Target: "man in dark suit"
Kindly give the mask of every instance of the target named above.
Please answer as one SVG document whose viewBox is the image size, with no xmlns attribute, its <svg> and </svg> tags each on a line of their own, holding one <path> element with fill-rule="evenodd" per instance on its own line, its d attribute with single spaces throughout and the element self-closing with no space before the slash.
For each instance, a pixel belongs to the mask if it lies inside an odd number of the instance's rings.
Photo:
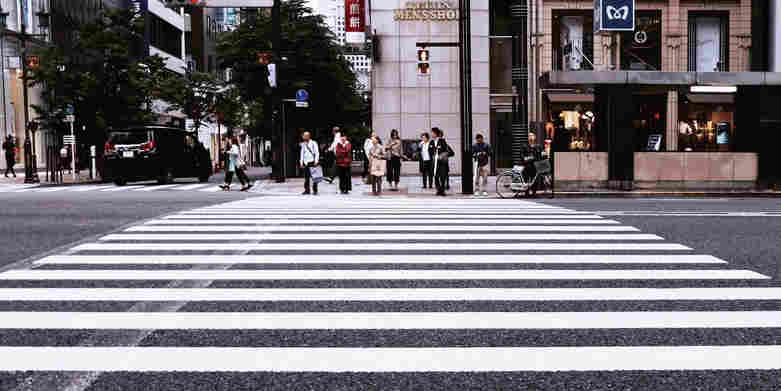
<svg viewBox="0 0 781 391">
<path fill-rule="evenodd" d="M 433 139 L 429 146 L 430 156 L 435 159 L 435 183 L 438 196 L 446 196 L 445 192 L 447 185 L 449 173 L 448 159 L 454 155 L 452 148 L 447 144 L 441 129 L 434 127 L 432 130 Z"/>
</svg>

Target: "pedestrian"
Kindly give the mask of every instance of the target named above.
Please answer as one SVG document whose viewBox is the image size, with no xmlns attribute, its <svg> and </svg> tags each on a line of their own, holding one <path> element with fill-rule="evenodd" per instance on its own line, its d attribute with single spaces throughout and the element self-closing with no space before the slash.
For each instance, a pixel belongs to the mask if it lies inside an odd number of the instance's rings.
<svg viewBox="0 0 781 391">
<path fill-rule="evenodd" d="M 488 177 L 490 173 L 489 163 L 489 159 L 492 155 L 492 153 L 490 145 L 484 142 L 484 137 L 480 134 L 476 134 L 476 143 L 472 147 L 473 158 L 476 163 L 475 182 L 475 194 L 478 196 L 482 188 L 482 195 L 487 196 L 488 195 L 487 191 Z M 482 186 L 481 185 L 481 178 L 482 180 Z"/>
<path fill-rule="evenodd" d="M 420 150 L 420 171 L 423 178 L 423 189 L 429 188 L 433 188 L 434 184 L 434 180 L 433 176 L 434 170 L 434 162 L 429 151 L 431 143 L 430 137 L 428 133 L 424 133 L 421 135 Z"/>
<path fill-rule="evenodd" d="M 219 187 L 226 191 L 230 191 L 234 173 L 240 172 L 237 176 L 242 186 L 241 191 L 245 191 L 248 190 L 244 175 L 240 173 L 242 171 L 239 166 L 240 162 L 240 151 L 237 139 L 231 138 L 226 145 L 227 153 L 227 161 L 225 177 L 225 183 Z"/>
<path fill-rule="evenodd" d="M 435 183 L 438 196 L 445 196 L 449 174 L 449 166 L 448 168 L 449 157 L 454 156 L 454 152 L 443 137 L 444 135 L 441 129 L 436 127 L 431 129 L 434 138 L 430 147 L 430 154 L 434 157 Z"/>
<path fill-rule="evenodd" d="M 371 168 L 371 178 L 373 194 L 376 196 L 380 195 L 382 190 L 382 184 L 386 169 L 385 156 L 386 158 L 385 150 L 382 146 L 378 137 L 374 135 L 373 140 L 373 144 L 370 153 L 371 163 L 370 161 Z"/>
<path fill-rule="evenodd" d="M 333 138 L 327 152 L 329 159 L 330 176 L 327 177 L 329 178 L 325 178 L 331 185 L 337 176 L 339 171 L 336 156 L 336 149 L 337 145 L 341 142 L 341 134 L 339 126 L 334 126 L 332 129 Z"/>
<path fill-rule="evenodd" d="M 300 152 L 299 165 L 305 172 L 304 192 L 301 194 L 306 195 L 310 194 L 310 181 L 312 186 L 313 194 L 318 195 L 318 182 L 323 178 L 313 178 L 311 169 L 318 167 L 320 162 L 320 156 L 318 143 L 311 139 L 311 134 L 308 132 L 304 132 L 302 136 L 302 140 Z"/>
<path fill-rule="evenodd" d="M 235 148 L 235 152 L 238 152 L 236 163 L 236 174 L 240 181 L 243 185 L 241 191 L 247 191 L 251 189 L 253 185 L 248 177 L 246 173 L 247 167 L 246 160 L 247 162 L 247 155 L 246 148 L 243 148 L 237 137 L 233 137 L 232 150 Z"/>
<path fill-rule="evenodd" d="M 364 156 L 365 154 L 364 161 L 364 170 L 363 175 L 364 183 L 368 184 L 371 182 L 370 165 L 370 152 L 373 145 L 373 139 L 375 136 L 375 132 L 371 132 L 364 142 L 363 146 Z"/>
<path fill-rule="evenodd" d="M 16 147 L 12 136 L 8 135 L 2 146 L 5 151 L 5 160 L 7 166 L 5 172 L 5 177 L 8 178 L 9 171 L 14 178 L 16 178 L 14 168 L 16 157 L 15 158 L 16 151 Z"/>
<path fill-rule="evenodd" d="M 352 189 L 352 178 L 351 174 L 352 156 L 352 146 L 345 134 L 340 134 L 340 140 L 335 149 L 336 163 L 339 179 L 340 192 L 343 194 L 348 194 Z"/>
<path fill-rule="evenodd" d="M 391 130 L 391 138 L 390 142 L 386 148 L 390 155 L 389 157 L 388 180 L 391 187 L 391 190 L 398 191 L 398 187 L 400 180 L 402 153 L 402 142 L 396 129 Z"/>
</svg>

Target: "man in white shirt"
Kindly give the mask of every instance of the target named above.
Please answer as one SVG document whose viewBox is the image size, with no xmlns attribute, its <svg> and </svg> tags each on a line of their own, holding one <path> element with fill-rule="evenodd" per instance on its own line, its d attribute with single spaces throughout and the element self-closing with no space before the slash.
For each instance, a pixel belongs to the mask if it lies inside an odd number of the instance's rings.
<svg viewBox="0 0 781 391">
<path fill-rule="evenodd" d="M 428 133 L 424 133 L 421 135 L 420 150 L 421 150 L 420 157 L 420 169 L 423 179 L 423 188 L 433 188 L 434 184 L 433 176 L 434 172 L 434 162 L 431 156 L 430 151 L 431 141 Z"/>
<path fill-rule="evenodd" d="M 311 134 L 308 132 L 304 132 L 302 136 L 303 140 L 300 145 L 301 149 L 300 153 L 299 166 L 304 169 L 305 175 L 305 181 L 304 186 L 305 188 L 304 195 L 310 194 L 310 181 L 313 182 L 312 180 L 310 168 L 318 166 L 320 158 L 318 144 L 313 140 L 311 140 Z M 318 183 L 312 183 L 312 186 L 314 195 L 318 194 Z"/>
<path fill-rule="evenodd" d="M 364 170 L 363 174 L 364 182 L 368 181 L 369 173 L 369 164 L 370 160 L 369 155 L 371 149 L 373 145 L 372 141 L 375 136 L 375 132 L 371 132 L 369 136 L 365 141 L 363 146 L 365 155 L 364 164 Z"/>
<path fill-rule="evenodd" d="M 328 149 L 328 153 L 330 154 L 329 159 L 333 164 L 329 167 L 331 170 L 331 175 L 327 176 L 326 180 L 330 182 L 328 183 L 333 183 L 336 176 L 336 161 L 335 154 L 337 145 L 340 143 L 341 138 L 341 134 L 339 126 L 334 126 L 332 130 L 333 138 L 332 142 Z"/>
</svg>

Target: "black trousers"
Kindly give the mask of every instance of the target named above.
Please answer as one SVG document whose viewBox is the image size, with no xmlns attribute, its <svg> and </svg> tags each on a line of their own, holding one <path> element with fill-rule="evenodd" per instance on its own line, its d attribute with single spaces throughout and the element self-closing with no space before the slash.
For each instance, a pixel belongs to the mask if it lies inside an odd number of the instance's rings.
<svg viewBox="0 0 781 391">
<path fill-rule="evenodd" d="M 314 193 L 317 194 L 318 192 L 318 184 L 316 183 L 312 183 L 312 179 L 311 174 L 310 167 L 314 167 L 313 163 L 309 163 L 308 165 L 303 168 L 304 169 L 305 177 L 304 188 L 306 193 L 310 193 L 310 183 L 311 183 Z"/>
<path fill-rule="evenodd" d="M 337 170 L 339 178 L 339 186 L 341 192 L 348 192 L 352 190 L 352 186 L 351 167 L 345 167 L 337 166 Z"/>
<path fill-rule="evenodd" d="M 448 162 L 446 161 L 441 161 L 437 162 L 437 167 L 435 175 L 435 182 L 438 193 L 444 193 L 448 185 L 448 180 L 449 180 L 448 176 L 449 172 Z"/>
<path fill-rule="evenodd" d="M 249 182 L 248 179 L 243 171 L 237 168 L 235 172 L 238 179 L 242 185 L 243 186 L 247 186 L 245 185 Z M 225 182 L 227 185 L 231 185 L 233 178 L 234 174 L 235 173 L 231 171 L 227 171 L 225 177 Z"/>
<path fill-rule="evenodd" d="M 434 188 L 434 163 L 433 159 L 428 161 L 422 161 L 422 170 L 423 186 L 425 187 Z"/>
<path fill-rule="evenodd" d="M 390 169 L 388 175 L 388 179 L 390 183 L 394 182 L 398 184 L 400 182 L 401 162 L 401 157 L 392 157 L 390 161 Z"/>
<path fill-rule="evenodd" d="M 15 160 L 13 156 L 6 156 L 6 163 L 7 167 L 5 172 L 5 176 L 6 176 L 10 173 L 15 177 L 14 167 L 15 163 Z"/>
<path fill-rule="evenodd" d="M 362 177 L 365 179 L 370 179 L 369 168 L 369 159 L 367 158 L 365 158 L 363 162 L 363 172 Z"/>
</svg>

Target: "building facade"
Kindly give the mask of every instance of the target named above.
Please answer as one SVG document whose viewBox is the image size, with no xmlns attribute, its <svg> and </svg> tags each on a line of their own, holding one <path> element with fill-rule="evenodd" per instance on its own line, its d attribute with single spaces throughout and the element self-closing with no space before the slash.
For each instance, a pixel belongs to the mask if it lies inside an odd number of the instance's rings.
<svg viewBox="0 0 781 391">
<path fill-rule="evenodd" d="M 353 70 L 356 74 L 358 81 L 358 87 L 359 91 L 367 91 L 371 90 L 372 59 L 363 46 L 352 45 L 346 44 L 345 19 L 345 0 L 320 0 L 316 2 L 309 2 L 314 14 L 322 15 L 326 24 L 334 35 L 335 42 L 344 48 L 345 58 L 351 65 Z"/>
</svg>

